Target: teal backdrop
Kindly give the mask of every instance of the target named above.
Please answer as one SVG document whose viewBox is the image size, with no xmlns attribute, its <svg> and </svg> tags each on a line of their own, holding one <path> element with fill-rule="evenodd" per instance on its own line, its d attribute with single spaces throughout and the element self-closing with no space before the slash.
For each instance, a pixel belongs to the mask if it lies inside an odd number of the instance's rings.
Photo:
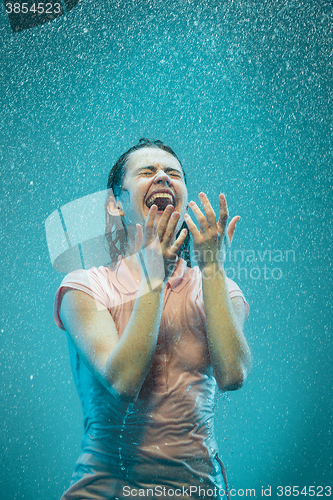
<svg viewBox="0 0 333 500">
<path fill-rule="evenodd" d="M 2 439 L 1 496 L 7 500 L 58 500 L 68 486 L 79 450 L 83 427 L 81 410 L 71 374 L 65 334 L 53 322 L 53 297 L 63 276 L 52 269 L 45 237 L 45 220 L 54 210 L 75 199 L 105 189 L 108 172 L 118 156 L 141 137 L 161 139 L 177 152 L 187 173 L 190 198 L 198 202 L 198 192 L 204 191 L 217 209 L 219 192 L 226 193 L 230 214 L 241 216 L 227 264 L 228 272 L 244 291 L 251 308 L 245 331 L 253 354 L 253 370 L 243 389 L 220 396 L 216 416 L 216 434 L 234 498 L 242 498 L 250 487 L 261 497 L 261 489 L 271 486 L 272 498 L 279 498 L 277 486 L 316 486 L 333 486 L 332 461 L 332 349 L 330 324 L 332 317 L 331 231 L 332 207 L 332 153 L 330 131 L 332 112 L 332 3 L 307 0 L 227 0 L 196 1 L 126 0 L 91 2 L 82 0 L 70 13 L 47 24 L 13 35 L 2 2 L 0 6 L 1 86 L 0 156 L 1 160 L 2 279 L 1 306 Z"/>
</svg>

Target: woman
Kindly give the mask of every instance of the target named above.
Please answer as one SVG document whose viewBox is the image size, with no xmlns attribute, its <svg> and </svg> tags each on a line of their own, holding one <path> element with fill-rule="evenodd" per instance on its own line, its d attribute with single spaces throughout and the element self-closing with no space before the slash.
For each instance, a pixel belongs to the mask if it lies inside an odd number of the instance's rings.
<svg viewBox="0 0 333 500">
<path fill-rule="evenodd" d="M 234 282 L 225 277 L 223 266 L 218 257 L 226 234 L 227 207 L 224 195 L 219 196 L 220 211 L 218 222 L 206 195 L 199 193 L 204 212 L 193 202 L 188 203 L 185 175 L 176 154 L 160 141 L 142 140 L 123 155 L 110 172 L 108 187 L 110 193 L 106 205 L 106 230 L 112 262 L 110 266 L 77 271 L 67 275 L 57 293 L 55 305 L 56 323 L 67 332 L 73 373 L 84 413 L 84 433 L 81 455 L 77 461 L 71 485 L 61 500 L 85 499 L 166 498 L 224 498 L 225 484 L 222 463 L 218 456 L 214 433 L 214 400 L 217 387 L 224 391 L 240 388 L 249 372 L 250 353 L 242 331 L 248 308 L 242 293 Z M 198 266 L 190 269 L 181 255 L 190 263 L 188 248 L 190 233 Z M 228 227 L 228 234 L 231 241 L 239 217 L 234 217 Z M 199 231 L 188 213 L 190 206 L 199 224 Z"/>
</svg>

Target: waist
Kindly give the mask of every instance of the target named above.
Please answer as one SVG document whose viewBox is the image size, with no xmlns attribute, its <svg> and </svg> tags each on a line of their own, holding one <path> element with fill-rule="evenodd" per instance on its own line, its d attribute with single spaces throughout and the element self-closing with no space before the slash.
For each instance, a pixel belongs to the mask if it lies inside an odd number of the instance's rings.
<svg viewBox="0 0 333 500">
<path fill-rule="evenodd" d="M 129 446 L 125 443 L 118 447 L 119 441 L 116 446 L 110 447 L 106 446 L 105 441 L 89 434 L 83 437 L 81 456 L 76 463 L 76 472 L 92 473 L 101 472 L 110 474 L 124 483 L 133 485 L 142 488 L 146 488 L 166 485 L 172 487 L 193 486 L 211 488 L 224 486 L 220 465 L 215 457 L 217 450 L 216 445 L 210 448 L 202 447 L 195 450 L 197 456 L 193 455 L 191 451 L 180 443 L 179 447 L 170 449 L 168 445 L 151 447 L 138 447 Z"/>
</svg>

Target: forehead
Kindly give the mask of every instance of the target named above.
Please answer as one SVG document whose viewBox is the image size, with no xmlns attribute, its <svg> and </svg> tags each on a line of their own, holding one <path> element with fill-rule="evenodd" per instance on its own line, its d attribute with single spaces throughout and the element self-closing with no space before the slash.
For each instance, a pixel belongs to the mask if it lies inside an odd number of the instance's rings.
<svg viewBox="0 0 333 500">
<path fill-rule="evenodd" d="M 127 173 L 131 173 L 141 167 L 146 166 L 157 166 L 168 167 L 174 168 L 182 172 L 181 166 L 178 160 L 171 154 L 157 147 L 149 147 L 140 149 L 131 153 L 127 161 Z"/>
</svg>

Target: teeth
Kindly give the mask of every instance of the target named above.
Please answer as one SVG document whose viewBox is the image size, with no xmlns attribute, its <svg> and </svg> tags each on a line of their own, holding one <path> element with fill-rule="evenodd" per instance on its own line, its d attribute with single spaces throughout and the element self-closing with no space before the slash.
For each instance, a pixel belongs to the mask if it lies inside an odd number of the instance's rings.
<svg viewBox="0 0 333 500">
<path fill-rule="evenodd" d="M 167 193 L 157 193 L 152 195 L 151 195 L 148 200 L 148 204 L 151 205 L 152 205 L 157 198 L 168 198 L 171 202 L 173 205 L 173 199 L 171 195 Z"/>
</svg>

